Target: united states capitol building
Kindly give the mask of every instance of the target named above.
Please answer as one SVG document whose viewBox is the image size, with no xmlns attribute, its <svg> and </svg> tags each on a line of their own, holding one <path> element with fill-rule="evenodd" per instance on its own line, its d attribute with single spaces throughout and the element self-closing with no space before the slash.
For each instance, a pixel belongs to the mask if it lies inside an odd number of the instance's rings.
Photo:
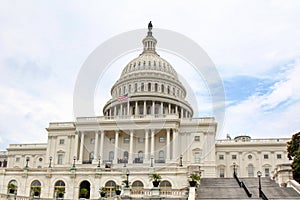
<svg viewBox="0 0 300 200">
<path fill-rule="evenodd" d="M 232 178 L 234 170 L 241 177 L 256 177 L 257 171 L 261 171 L 263 177 L 269 177 L 275 180 L 280 186 L 286 184 L 291 178 L 290 162 L 287 158 L 286 145 L 290 138 L 253 139 L 249 136 L 243 135 L 233 138 L 228 137 L 223 140 L 216 140 L 216 136 L 218 125 L 213 117 L 193 118 L 193 108 L 186 99 L 187 91 L 179 79 L 177 73 L 168 61 L 160 57 L 156 50 L 157 41 L 152 34 L 152 25 L 149 25 L 147 35 L 142 41 L 144 48 L 140 55 L 128 63 L 123 69 L 119 78 L 111 89 L 111 97 L 103 107 L 103 116 L 91 117 L 79 117 L 73 122 L 50 122 L 47 128 L 49 140 L 42 144 L 10 144 L 1 157 L 0 180 L 0 194 L 4 196 L 19 199 L 77 199 L 81 198 L 92 199 L 99 199 L 99 188 L 106 187 L 106 198 L 115 197 L 116 185 L 122 185 L 123 180 L 129 180 L 130 189 L 126 195 L 135 198 L 151 198 L 153 186 L 148 176 L 154 173 L 161 175 L 159 190 L 159 197 L 179 199 L 188 197 L 189 189 L 188 176 L 192 173 L 201 174 L 201 178 Z M 82 194 L 83 188 L 87 190 L 86 194 Z M 122 191 L 121 196 L 127 191 Z"/>
</svg>

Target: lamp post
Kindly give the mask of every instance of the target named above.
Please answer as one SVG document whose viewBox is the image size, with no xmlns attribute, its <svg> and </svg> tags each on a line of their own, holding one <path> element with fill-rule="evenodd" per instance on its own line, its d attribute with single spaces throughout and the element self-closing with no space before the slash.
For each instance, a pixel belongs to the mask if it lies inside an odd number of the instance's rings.
<svg viewBox="0 0 300 200">
<path fill-rule="evenodd" d="M 153 159 L 154 159 L 152 154 L 151 156 L 151 160 L 150 167 L 153 167 Z"/>
<path fill-rule="evenodd" d="M 28 168 L 29 157 L 27 157 L 26 160 L 26 164 L 25 168 Z"/>
<path fill-rule="evenodd" d="M 101 160 L 101 156 L 98 156 L 98 163 L 97 167 L 100 168 Z"/>
<path fill-rule="evenodd" d="M 235 178 L 236 174 L 236 163 L 234 161 L 233 166 L 233 175 Z"/>
<path fill-rule="evenodd" d="M 182 161 L 183 155 L 181 153 L 180 158 L 180 165 L 178 166 L 183 167 Z"/>
<path fill-rule="evenodd" d="M 129 175 L 130 173 L 128 169 L 126 171 L 127 180 L 126 185 L 127 189 L 129 186 Z"/>
<path fill-rule="evenodd" d="M 261 178 L 262 174 L 259 170 L 257 173 L 257 175 L 259 180 L 259 184 L 258 188 L 259 192 L 259 197 L 261 197 Z"/>
<path fill-rule="evenodd" d="M 73 163 L 72 167 L 75 168 L 76 167 L 75 164 L 76 156 L 74 156 L 73 159 Z"/>
<path fill-rule="evenodd" d="M 49 168 L 51 168 L 51 164 L 53 157 L 51 155 L 49 158 Z"/>
</svg>

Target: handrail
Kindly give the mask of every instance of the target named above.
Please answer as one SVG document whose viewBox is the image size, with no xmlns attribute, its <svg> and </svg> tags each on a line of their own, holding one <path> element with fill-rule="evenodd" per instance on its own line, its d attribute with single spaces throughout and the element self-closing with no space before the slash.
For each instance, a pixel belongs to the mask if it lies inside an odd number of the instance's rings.
<svg viewBox="0 0 300 200">
<path fill-rule="evenodd" d="M 262 190 L 260 190 L 260 194 L 261 196 L 260 197 L 264 200 L 268 200 L 268 199 Z"/>
<path fill-rule="evenodd" d="M 252 194 L 251 194 L 246 186 L 242 180 L 241 184 L 248 197 L 252 197 Z"/>
<path fill-rule="evenodd" d="M 246 193 L 248 197 L 252 197 L 252 194 L 251 194 L 246 186 L 243 181 L 240 181 L 235 172 L 233 175 L 237 182 L 238 182 L 239 186 L 243 188 Z"/>
</svg>

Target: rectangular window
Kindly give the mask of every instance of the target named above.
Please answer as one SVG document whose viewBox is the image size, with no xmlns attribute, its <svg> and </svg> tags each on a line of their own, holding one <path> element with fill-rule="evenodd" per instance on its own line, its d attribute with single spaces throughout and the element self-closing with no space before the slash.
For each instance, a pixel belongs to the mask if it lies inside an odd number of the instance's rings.
<svg viewBox="0 0 300 200">
<path fill-rule="evenodd" d="M 16 157 L 16 162 L 20 162 L 20 157 Z"/>
<path fill-rule="evenodd" d="M 265 176 L 268 177 L 270 176 L 270 172 L 269 168 L 265 168 Z"/>
<path fill-rule="evenodd" d="M 282 155 L 281 154 L 277 154 L 277 159 L 281 159 L 282 157 Z"/>
<path fill-rule="evenodd" d="M 264 159 L 268 159 L 269 158 L 268 154 L 264 154 Z"/>
<path fill-rule="evenodd" d="M 221 178 L 224 178 L 225 176 L 225 169 L 224 168 L 220 168 L 220 174 L 219 174 Z"/>
<path fill-rule="evenodd" d="M 163 143 L 164 141 L 165 143 L 165 138 L 163 137 L 159 137 L 159 142 Z"/>
<path fill-rule="evenodd" d="M 114 143 L 113 144 L 115 143 L 115 138 L 110 138 L 110 143 Z"/>
<path fill-rule="evenodd" d="M 195 163 L 200 163 L 200 154 L 201 156 L 200 152 L 195 152 Z"/>
<path fill-rule="evenodd" d="M 90 140 L 90 144 L 95 144 L 95 138 L 91 138 Z"/>
<path fill-rule="evenodd" d="M 237 155 L 232 155 L 232 160 L 236 160 L 237 159 Z"/>
<path fill-rule="evenodd" d="M 224 155 L 219 155 L 219 160 L 224 160 Z"/>
<path fill-rule="evenodd" d="M 134 91 L 137 92 L 137 87 L 138 89 L 137 83 L 135 83 Z"/>
<path fill-rule="evenodd" d="M 57 164 L 62 164 L 63 162 L 62 163 L 63 159 L 63 154 L 58 154 L 58 157 Z"/>
<path fill-rule="evenodd" d="M 126 137 L 128 138 L 124 138 L 124 143 L 129 143 L 130 139 L 131 138 Z"/>
<path fill-rule="evenodd" d="M 138 138 L 138 142 L 141 143 L 143 143 L 144 142 L 144 138 Z"/>
<path fill-rule="evenodd" d="M 200 141 L 200 136 L 195 136 L 194 139 L 194 141 L 198 141 L 196 142 Z"/>
<path fill-rule="evenodd" d="M 64 143 L 64 139 L 60 139 L 59 142 L 60 145 L 63 145 Z"/>
</svg>

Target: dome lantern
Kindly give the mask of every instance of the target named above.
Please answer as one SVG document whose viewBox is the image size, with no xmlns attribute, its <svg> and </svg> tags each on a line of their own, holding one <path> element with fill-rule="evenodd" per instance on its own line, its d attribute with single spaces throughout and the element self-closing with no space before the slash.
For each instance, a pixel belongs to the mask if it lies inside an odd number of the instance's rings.
<svg viewBox="0 0 300 200">
<path fill-rule="evenodd" d="M 148 32 L 146 38 L 144 38 L 142 42 L 143 42 L 144 48 L 142 55 L 144 53 L 153 53 L 157 54 L 155 50 L 155 47 L 157 43 L 157 41 L 152 35 L 152 30 L 153 26 L 151 22 L 151 20 L 148 25 Z"/>
</svg>

